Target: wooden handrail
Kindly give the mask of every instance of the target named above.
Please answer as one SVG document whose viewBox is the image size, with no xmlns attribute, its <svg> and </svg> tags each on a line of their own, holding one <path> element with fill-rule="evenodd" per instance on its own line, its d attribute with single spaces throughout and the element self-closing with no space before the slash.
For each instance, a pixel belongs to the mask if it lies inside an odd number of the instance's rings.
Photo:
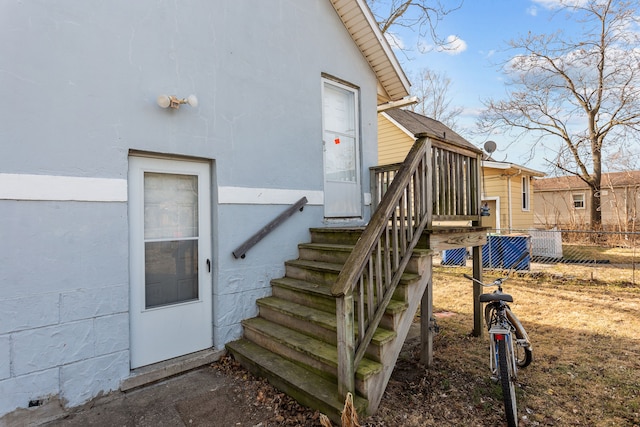
<svg viewBox="0 0 640 427">
<path fill-rule="evenodd" d="M 280 225 L 297 211 L 301 211 L 304 209 L 304 205 L 308 203 L 307 197 L 303 197 L 283 212 L 268 224 L 261 229 L 233 251 L 233 255 L 236 259 L 239 258 L 245 259 L 246 252 L 261 240 L 268 234 Z"/>
<path fill-rule="evenodd" d="M 367 226 L 360 237 L 331 290 L 336 299 L 338 347 L 338 386 L 340 395 L 344 397 L 347 392 L 355 392 L 355 372 L 381 320 L 424 229 L 430 221 L 432 204 L 429 198 L 431 191 L 431 141 L 424 135 L 417 134 L 418 138 L 381 199 Z M 354 329 L 357 312 L 357 335 Z"/>
</svg>

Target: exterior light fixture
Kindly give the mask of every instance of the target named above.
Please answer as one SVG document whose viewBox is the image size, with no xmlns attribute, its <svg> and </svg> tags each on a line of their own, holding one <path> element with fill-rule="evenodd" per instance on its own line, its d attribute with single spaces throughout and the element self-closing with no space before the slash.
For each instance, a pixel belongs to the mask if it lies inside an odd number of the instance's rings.
<svg viewBox="0 0 640 427">
<path fill-rule="evenodd" d="M 179 109 L 181 104 L 188 104 L 194 108 L 198 106 L 198 100 L 195 95 L 191 95 L 186 98 L 180 99 L 173 95 L 160 95 L 157 99 L 157 104 L 162 108 L 168 108 Z"/>
</svg>

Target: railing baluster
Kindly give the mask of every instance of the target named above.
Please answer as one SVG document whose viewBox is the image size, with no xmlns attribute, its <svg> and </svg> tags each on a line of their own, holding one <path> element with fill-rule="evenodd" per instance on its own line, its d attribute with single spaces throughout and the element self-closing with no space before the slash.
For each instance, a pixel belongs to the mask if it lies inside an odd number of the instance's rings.
<svg viewBox="0 0 640 427">
<path fill-rule="evenodd" d="M 384 252 L 385 263 L 384 266 L 384 274 L 385 276 L 384 283 L 390 283 L 391 279 L 391 259 L 392 255 L 391 253 L 390 236 L 390 232 L 389 227 L 385 227 L 384 236 L 384 245 L 385 243 Z M 380 288 L 381 293 L 382 295 L 382 288 Z"/>
<path fill-rule="evenodd" d="M 376 256 L 375 283 L 376 305 L 379 305 L 382 299 L 382 293 L 384 277 L 383 274 L 383 263 L 385 262 L 383 258 L 382 242 L 378 241 L 376 245 Z"/>
<path fill-rule="evenodd" d="M 404 250 L 406 243 L 406 204 L 407 200 L 406 193 L 406 188 L 404 188 L 402 194 L 400 201 L 400 221 L 399 240 L 400 238 L 399 245 L 399 258 L 404 255 Z"/>
<path fill-rule="evenodd" d="M 412 222 L 413 216 L 412 194 L 411 190 L 412 186 L 411 187 L 411 180 L 408 187 L 406 190 L 406 205 L 407 203 L 406 213 L 407 233 L 407 238 L 410 242 L 413 237 L 413 229 Z M 402 246 L 405 247 L 405 245 Z"/>
<path fill-rule="evenodd" d="M 365 305 L 364 282 L 364 275 L 360 275 L 358 282 L 358 311 L 357 315 L 358 333 L 356 341 L 356 348 L 359 347 L 362 342 L 367 324 L 367 319 L 365 313 Z"/>
<path fill-rule="evenodd" d="M 374 299 L 374 280 L 375 278 L 374 273 L 374 269 L 375 257 L 371 256 L 369 260 L 368 267 L 367 290 L 367 327 L 371 318 L 372 319 L 374 315 L 375 308 Z"/>
<path fill-rule="evenodd" d="M 393 270 L 397 270 L 399 262 L 398 257 L 398 248 L 399 244 L 398 237 L 398 214 L 395 208 L 392 217 L 392 231 L 391 229 L 392 237 L 392 249 Z"/>
</svg>

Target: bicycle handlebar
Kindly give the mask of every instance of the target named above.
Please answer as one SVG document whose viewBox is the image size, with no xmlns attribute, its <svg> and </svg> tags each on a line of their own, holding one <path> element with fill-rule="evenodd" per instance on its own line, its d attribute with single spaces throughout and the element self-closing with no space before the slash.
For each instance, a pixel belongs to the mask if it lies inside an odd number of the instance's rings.
<svg viewBox="0 0 640 427">
<path fill-rule="evenodd" d="M 522 261 L 529 255 L 529 251 L 524 251 L 521 255 L 511 266 L 505 277 L 499 278 L 495 280 L 490 284 L 486 284 L 472 277 L 467 274 L 462 275 L 467 279 L 482 285 L 483 287 L 499 286 L 507 280 L 508 280 L 511 273 L 518 265 Z"/>
<path fill-rule="evenodd" d="M 485 287 L 498 286 L 508 279 L 508 277 L 500 278 L 497 279 L 491 283 L 487 284 L 480 281 L 466 274 L 462 275 L 467 279 L 477 283 Z"/>
</svg>

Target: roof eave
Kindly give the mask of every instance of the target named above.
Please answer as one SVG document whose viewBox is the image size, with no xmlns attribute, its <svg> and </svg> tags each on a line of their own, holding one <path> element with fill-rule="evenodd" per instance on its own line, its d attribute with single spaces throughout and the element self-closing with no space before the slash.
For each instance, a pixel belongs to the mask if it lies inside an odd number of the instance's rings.
<svg viewBox="0 0 640 427">
<path fill-rule="evenodd" d="M 330 0 L 333 6 L 353 40 L 356 44 L 378 79 L 378 104 L 400 100 L 410 95 L 410 84 L 391 47 L 379 28 L 372 13 L 364 0 Z"/>
</svg>

